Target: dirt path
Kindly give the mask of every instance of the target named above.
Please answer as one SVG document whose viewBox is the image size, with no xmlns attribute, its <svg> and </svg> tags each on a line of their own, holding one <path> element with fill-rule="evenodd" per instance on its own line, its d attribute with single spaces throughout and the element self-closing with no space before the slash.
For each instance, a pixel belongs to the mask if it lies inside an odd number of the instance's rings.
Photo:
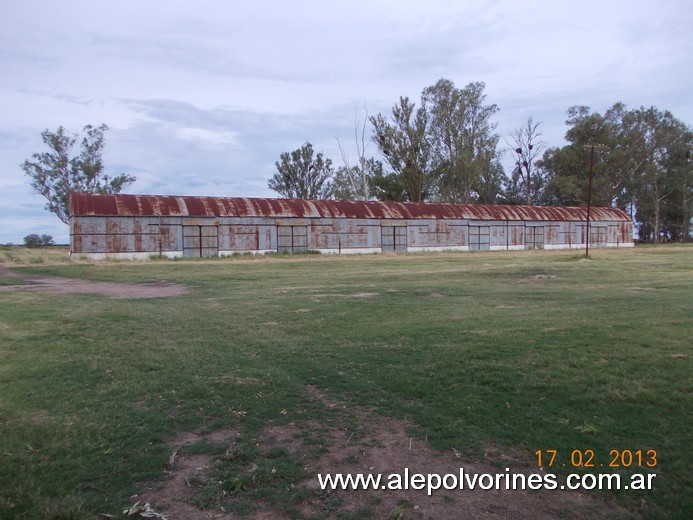
<svg viewBox="0 0 693 520">
<path fill-rule="evenodd" d="M 178 296 L 187 293 L 188 289 L 185 285 L 171 283 L 163 281 L 152 283 L 136 284 L 130 283 L 96 282 L 80 279 L 72 279 L 50 276 L 27 276 L 7 268 L 0 268 L 0 277 L 4 278 L 17 279 L 21 284 L 0 286 L 0 291 L 33 291 L 57 294 L 94 294 L 112 298 L 126 299 L 131 298 L 158 298 Z"/>
</svg>

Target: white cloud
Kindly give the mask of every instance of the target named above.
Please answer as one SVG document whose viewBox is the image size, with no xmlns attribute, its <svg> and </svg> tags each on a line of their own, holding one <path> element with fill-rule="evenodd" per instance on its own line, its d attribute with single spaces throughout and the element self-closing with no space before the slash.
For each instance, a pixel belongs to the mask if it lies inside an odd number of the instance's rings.
<svg viewBox="0 0 693 520">
<path fill-rule="evenodd" d="M 237 145 L 237 133 L 228 131 L 215 131 L 202 128 L 186 127 L 178 130 L 177 135 L 180 139 L 200 144 L 204 147 L 217 149 L 219 148 L 232 147 Z"/>
</svg>

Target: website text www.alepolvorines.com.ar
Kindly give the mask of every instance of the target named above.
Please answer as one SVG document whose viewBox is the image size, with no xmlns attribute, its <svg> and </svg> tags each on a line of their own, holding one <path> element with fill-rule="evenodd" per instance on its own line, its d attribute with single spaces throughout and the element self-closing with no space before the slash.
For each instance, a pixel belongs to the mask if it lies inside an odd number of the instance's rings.
<svg viewBox="0 0 693 520">
<path fill-rule="evenodd" d="M 503 473 L 481 473 L 469 472 L 461 467 L 458 473 L 413 473 L 407 468 L 401 473 L 392 473 L 318 474 L 318 482 L 322 490 L 416 490 L 425 491 L 429 496 L 440 490 L 557 490 L 651 490 L 656 477 L 656 473 L 636 473 L 629 475 L 623 475 L 616 473 L 593 473 L 578 474 L 572 473 L 564 477 L 551 473 L 532 473 L 528 474 L 511 472 L 507 467 Z"/>
</svg>

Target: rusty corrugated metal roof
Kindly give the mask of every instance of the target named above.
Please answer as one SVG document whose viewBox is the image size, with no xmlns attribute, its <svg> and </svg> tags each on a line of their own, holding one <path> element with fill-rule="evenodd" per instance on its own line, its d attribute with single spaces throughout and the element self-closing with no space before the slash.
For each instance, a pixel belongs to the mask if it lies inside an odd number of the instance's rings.
<svg viewBox="0 0 693 520">
<path fill-rule="evenodd" d="M 372 219 L 456 219 L 491 220 L 586 221 L 586 208 L 579 207 L 429 203 L 284 199 L 262 198 L 226 198 L 214 197 L 139 195 L 123 194 L 112 195 L 81 193 L 72 193 L 70 200 L 70 215 L 87 216 L 181 216 L 214 217 L 343 218 Z M 598 207 L 591 209 L 591 220 L 630 221 L 628 215 L 619 209 Z"/>
</svg>

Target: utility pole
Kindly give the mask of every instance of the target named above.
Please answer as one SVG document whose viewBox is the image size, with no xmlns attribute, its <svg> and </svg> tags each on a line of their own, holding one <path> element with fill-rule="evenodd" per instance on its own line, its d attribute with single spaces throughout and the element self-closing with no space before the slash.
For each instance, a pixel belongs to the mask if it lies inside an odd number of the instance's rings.
<svg viewBox="0 0 693 520">
<path fill-rule="evenodd" d="M 585 256 L 588 257 L 589 255 L 590 231 L 590 220 L 591 206 L 592 184 L 593 173 L 594 153 L 595 145 L 591 144 L 590 161 L 589 179 L 588 186 L 588 203 L 587 207 L 586 228 L 586 251 Z"/>
<path fill-rule="evenodd" d="M 589 170 L 588 193 L 587 215 L 586 220 L 586 251 L 585 255 L 589 256 L 589 246 L 591 237 L 590 232 L 591 201 L 592 199 L 592 185 L 594 169 L 594 160 L 595 148 L 602 149 L 606 146 L 605 145 L 592 143 L 584 146 L 590 149 L 590 166 Z"/>
<path fill-rule="evenodd" d="M 683 211 L 682 242 L 689 242 L 690 224 L 691 218 L 689 215 L 688 208 L 689 204 L 687 198 L 688 188 L 688 180 L 690 171 L 690 167 L 692 152 L 690 149 L 685 153 L 686 165 L 686 169 L 683 178 L 684 180 L 682 193 L 683 197 L 682 205 Z"/>
</svg>

